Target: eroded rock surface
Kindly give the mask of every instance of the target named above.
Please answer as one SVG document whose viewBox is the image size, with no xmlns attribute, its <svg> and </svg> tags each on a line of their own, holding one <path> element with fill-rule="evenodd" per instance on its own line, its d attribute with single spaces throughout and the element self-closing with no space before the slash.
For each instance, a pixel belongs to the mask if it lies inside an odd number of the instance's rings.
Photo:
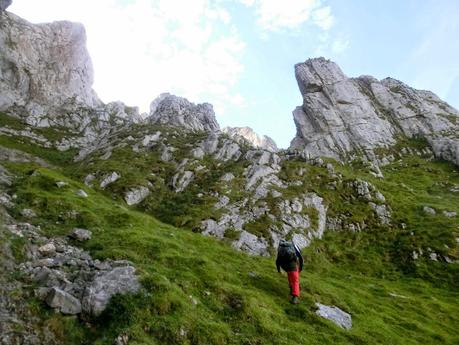
<svg viewBox="0 0 459 345">
<path fill-rule="evenodd" d="M 215 131 L 219 130 L 219 126 L 216 120 L 212 105 L 208 103 L 196 104 L 190 102 L 184 98 L 165 93 L 156 98 L 150 105 L 150 112 L 148 120 L 152 123 L 156 123 L 165 124 L 173 126 L 177 126 L 194 131 Z"/>
<path fill-rule="evenodd" d="M 237 140 L 241 138 L 247 140 L 250 144 L 256 148 L 264 149 L 269 151 L 274 152 L 278 151 L 277 145 L 273 139 L 265 135 L 261 136 L 254 132 L 252 128 L 248 127 L 226 127 L 221 131 L 227 134 L 231 137 Z"/>
<path fill-rule="evenodd" d="M 387 148 L 394 145 L 398 136 L 405 136 L 409 138 L 418 137 L 426 139 L 430 144 L 436 156 L 459 164 L 459 112 L 441 100 L 430 91 L 416 90 L 397 80 L 389 78 L 380 81 L 372 77 L 364 76 L 357 78 L 348 78 L 334 62 L 321 58 L 314 58 L 295 66 L 295 74 L 303 99 L 303 105 L 295 109 L 293 113 L 297 133 L 291 144 L 292 149 L 303 150 L 312 156 L 325 156 L 343 160 L 349 159 L 354 155 L 365 155 L 372 159 L 374 148 Z"/>
</svg>

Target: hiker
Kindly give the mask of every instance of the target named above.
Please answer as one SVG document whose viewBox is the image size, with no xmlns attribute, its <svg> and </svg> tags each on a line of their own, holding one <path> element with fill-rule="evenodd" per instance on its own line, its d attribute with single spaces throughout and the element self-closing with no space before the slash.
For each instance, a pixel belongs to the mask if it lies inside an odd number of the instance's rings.
<svg viewBox="0 0 459 345">
<path fill-rule="evenodd" d="M 281 273 L 280 268 L 287 272 L 291 298 L 290 299 L 290 303 L 294 304 L 298 304 L 299 302 L 300 287 L 299 286 L 299 275 L 303 268 L 303 258 L 299 249 L 292 241 L 280 240 L 278 248 L 278 253 L 276 261 L 276 266 L 279 273 Z"/>
</svg>

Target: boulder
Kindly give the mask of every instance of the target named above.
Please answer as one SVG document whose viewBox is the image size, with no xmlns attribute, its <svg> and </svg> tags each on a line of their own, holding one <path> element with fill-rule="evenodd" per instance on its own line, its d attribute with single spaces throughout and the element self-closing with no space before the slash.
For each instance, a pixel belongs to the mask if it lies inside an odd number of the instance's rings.
<svg viewBox="0 0 459 345">
<path fill-rule="evenodd" d="M 89 197 L 88 196 L 88 195 L 84 190 L 80 189 L 76 191 L 75 194 L 80 197 L 85 198 Z"/>
<path fill-rule="evenodd" d="M 74 228 L 76 229 L 73 229 L 69 236 L 70 237 L 76 240 L 81 241 L 86 241 L 90 239 L 92 235 L 92 232 L 88 230 L 79 228 Z"/>
<path fill-rule="evenodd" d="M 121 175 L 116 172 L 112 172 L 111 174 L 104 176 L 100 184 L 100 188 L 104 189 L 105 187 L 114 182 L 118 180 L 121 176 Z"/>
<path fill-rule="evenodd" d="M 320 303 L 316 303 L 316 307 L 319 309 L 316 312 L 316 314 L 322 317 L 331 321 L 337 325 L 343 328 L 348 330 L 352 328 L 352 319 L 351 315 L 343 311 L 339 308 L 334 306 L 327 306 Z"/>
<path fill-rule="evenodd" d="M 36 217 L 36 212 L 31 209 L 22 209 L 20 212 L 23 217 L 28 218 L 32 218 Z"/>
<path fill-rule="evenodd" d="M 58 288 L 54 287 L 49 290 L 49 291 L 47 296 L 45 300 L 50 307 L 58 309 L 61 313 L 66 314 L 72 315 L 79 314 L 82 310 L 80 301 L 76 298 L 70 294 Z"/>
<path fill-rule="evenodd" d="M 135 274 L 135 268 L 131 266 L 126 266 L 122 267 L 116 267 L 107 272 L 99 272 L 90 285 L 86 287 L 82 303 L 84 312 L 91 315 L 98 315 L 105 309 L 109 302 L 111 297 L 116 294 L 134 293 L 138 292 L 140 288 L 140 284 L 136 275 Z"/>
<path fill-rule="evenodd" d="M 142 186 L 138 187 L 137 187 L 130 190 L 126 193 L 124 198 L 126 202 L 129 206 L 135 205 L 139 203 L 145 199 L 150 193 L 149 189 L 147 187 Z"/>
<path fill-rule="evenodd" d="M 436 212 L 434 208 L 428 206 L 424 206 L 423 208 L 423 212 L 428 215 L 435 215 L 436 213 Z"/>
<path fill-rule="evenodd" d="M 193 172 L 189 171 L 184 171 L 183 173 L 181 172 L 176 173 L 173 177 L 172 184 L 173 187 L 176 193 L 183 191 L 189 184 L 193 179 L 194 175 Z"/>
<path fill-rule="evenodd" d="M 52 256 L 56 253 L 56 249 L 55 245 L 51 242 L 50 242 L 38 248 L 39 253 L 45 256 Z"/>
</svg>

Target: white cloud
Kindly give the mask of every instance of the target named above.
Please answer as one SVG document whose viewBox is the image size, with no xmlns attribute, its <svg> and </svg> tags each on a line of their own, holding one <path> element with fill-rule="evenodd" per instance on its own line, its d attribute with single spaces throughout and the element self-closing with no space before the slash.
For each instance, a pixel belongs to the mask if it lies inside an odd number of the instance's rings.
<svg viewBox="0 0 459 345">
<path fill-rule="evenodd" d="M 257 17 L 257 22 L 264 30 L 273 31 L 278 31 L 284 29 L 296 29 L 312 18 L 313 23 L 322 29 L 327 30 L 331 28 L 334 20 L 329 6 L 322 6 L 321 0 L 286 0 L 282 1 L 278 0 L 238 0 L 243 4 L 249 7 L 254 7 Z"/>
<path fill-rule="evenodd" d="M 209 0 L 133 0 L 129 1 L 117 0 L 100 0 L 96 1 L 84 0 L 40 0 L 15 1 L 9 10 L 26 19 L 35 22 L 62 20 L 69 20 L 81 22 L 85 25 L 88 39 L 88 48 L 93 61 L 95 72 L 95 90 L 104 101 L 121 100 L 130 105 L 138 105 L 143 110 L 147 110 L 151 100 L 164 91 L 186 97 L 195 102 L 207 101 L 216 105 L 217 110 L 223 111 L 225 102 L 243 103 L 234 88 L 243 70 L 240 58 L 245 46 L 233 26 L 230 14 L 223 8 L 219 7 Z"/>
<path fill-rule="evenodd" d="M 334 18 L 331 13 L 331 9 L 329 5 L 324 7 L 319 8 L 313 12 L 313 19 L 315 24 L 324 30 L 328 30 L 333 26 L 334 22 Z"/>
</svg>

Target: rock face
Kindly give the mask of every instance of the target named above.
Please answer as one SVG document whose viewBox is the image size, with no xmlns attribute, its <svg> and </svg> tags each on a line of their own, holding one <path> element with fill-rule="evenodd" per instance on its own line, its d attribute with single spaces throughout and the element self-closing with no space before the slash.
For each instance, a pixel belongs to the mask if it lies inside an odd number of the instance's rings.
<svg viewBox="0 0 459 345">
<path fill-rule="evenodd" d="M 0 11 L 3 11 L 11 5 L 12 1 L 13 0 L 0 0 Z"/>
<path fill-rule="evenodd" d="M 148 120 L 152 123 L 157 123 L 180 127 L 194 131 L 215 131 L 219 130 L 219 126 L 216 120 L 212 105 L 208 103 L 198 104 L 191 103 L 186 99 L 166 93 L 162 94 L 153 101 L 150 106 L 150 112 Z"/>
<path fill-rule="evenodd" d="M 80 24 L 64 21 L 47 24 L 32 24 L 10 13 L 2 12 L 0 24 L 0 48 L 2 52 L 0 59 L 1 78 L 0 83 L 0 111 L 8 111 L 25 116 L 31 114 L 26 118 L 30 124 L 38 126 L 47 126 L 44 116 L 51 113 L 56 114 L 64 110 L 74 110 L 78 108 L 94 108 L 102 104 L 92 88 L 93 78 L 93 70 L 92 63 L 86 48 L 86 36 L 84 27 Z"/>
<path fill-rule="evenodd" d="M 303 99 L 303 105 L 292 112 L 298 133 L 291 143 L 291 149 L 303 150 L 311 156 L 325 156 L 343 160 L 349 159 L 355 154 L 363 154 L 371 158 L 376 147 L 389 147 L 395 144 L 396 138 L 400 136 L 425 138 L 429 143 L 437 156 L 459 164 L 459 112 L 441 100 L 431 92 L 414 89 L 397 80 L 389 78 L 379 81 L 373 77 L 363 76 L 356 78 L 348 78 L 335 63 L 323 58 L 317 58 L 295 65 L 295 74 Z"/>
<path fill-rule="evenodd" d="M 246 140 L 256 148 L 261 148 L 273 152 L 277 152 L 278 150 L 277 146 L 274 140 L 268 136 L 265 135 L 261 136 L 256 133 L 249 127 L 226 127 L 221 131 L 227 134 L 231 137 L 236 140 L 242 138 Z"/>
</svg>

